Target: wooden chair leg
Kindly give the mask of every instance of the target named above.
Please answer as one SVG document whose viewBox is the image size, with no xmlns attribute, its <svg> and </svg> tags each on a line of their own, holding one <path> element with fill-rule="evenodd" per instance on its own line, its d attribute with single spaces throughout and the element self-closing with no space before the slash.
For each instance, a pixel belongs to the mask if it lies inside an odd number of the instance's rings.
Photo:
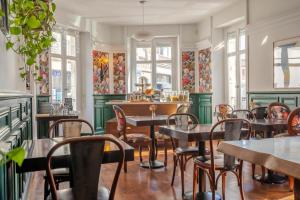
<svg viewBox="0 0 300 200">
<path fill-rule="evenodd" d="M 261 166 L 262 173 L 261 178 L 261 183 L 263 184 L 265 179 L 266 169 L 265 167 Z"/>
<path fill-rule="evenodd" d="M 47 177 L 45 177 L 44 180 L 44 200 L 47 200 L 47 198 L 49 194 L 49 186 Z"/>
<path fill-rule="evenodd" d="M 142 156 L 142 146 L 139 146 L 139 153 L 140 163 L 144 162 L 143 161 Z"/>
<path fill-rule="evenodd" d="M 196 164 L 194 164 L 193 175 L 193 200 L 196 200 L 196 194 L 197 192 L 196 193 L 196 188 L 198 177 L 198 170 L 196 166 Z"/>
<path fill-rule="evenodd" d="M 185 189 L 184 184 L 184 174 L 185 168 L 184 170 L 185 156 L 183 155 L 181 155 L 179 161 L 180 165 L 181 179 L 182 194 L 182 198 L 184 195 L 184 187 Z"/>
<path fill-rule="evenodd" d="M 168 143 L 165 139 L 164 144 L 164 166 L 167 167 L 168 156 L 167 155 L 168 145 L 167 147 Z"/>
<path fill-rule="evenodd" d="M 220 176 L 222 176 L 222 199 L 225 200 L 225 196 L 226 182 L 226 173 L 224 173 Z"/>
<path fill-rule="evenodd" d="M 176 170 L 177 164 L 178 160 L 177 162 L 177 158 L 174 154 L 173 159 L 174 163 L 173 168 L 173 174 L 171 184 L 171 186 L 173 186 L 175 177 Z"/>
<path fill-rule="evenodd" d="M 255 179 L 255 171 L 256 165 L 254 164 L 252 164 L 252 179 Z"/>
<path fill-rule="evenodd" d="M 289 177 L 289 189 L 292 193 L 294 190 L 294 178 L 290 176 Z"/>
<path fill-rule="evenodd" d="M 241 198 L 243 200 L 244 200 L 243 185 L 243 181 L 242 177 L 243 177 L 242 173 L 244 172 L 242 172 L 243 166 L 243 162 L 241 159 L 240 163 L 238 177 L 238 184 L 240 192 Z"/>
</svg>

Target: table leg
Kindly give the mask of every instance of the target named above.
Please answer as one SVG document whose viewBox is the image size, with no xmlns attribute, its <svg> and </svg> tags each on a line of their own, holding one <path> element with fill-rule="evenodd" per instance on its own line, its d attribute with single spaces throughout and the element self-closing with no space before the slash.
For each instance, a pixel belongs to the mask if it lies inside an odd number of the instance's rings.
<svg viewBox="0 0 300 200">
<path fill-rule="evenodd" d="M 148 162 L 144 162 L 140 164 L 141 167 L 146 168 L 150 168 L 150 166 L 155 169 L 164 167 L 164 163 L 160 161 L 156 160 L 155 159 L 155 151 L 156 147 L 155 142 L 155 129 L 154 125 L 151 125 L 150 128 L 150 136 L 152 140 L 151 147 L 152 148 L 151 155 L 149 155 L 150 157 L 150 163 Z"/>
<path fill-rule="evenodd" d="M 300 180 L 298 179 L 294 179 L 294 200 L 300 200 Z"/>
</svg>

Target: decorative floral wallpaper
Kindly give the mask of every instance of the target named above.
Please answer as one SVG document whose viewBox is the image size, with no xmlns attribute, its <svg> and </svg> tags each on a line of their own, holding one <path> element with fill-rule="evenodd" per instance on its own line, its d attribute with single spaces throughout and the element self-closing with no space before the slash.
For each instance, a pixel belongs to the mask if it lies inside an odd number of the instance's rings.
<svg viewBox="0 0 300 200">
<path fill-rule="evenodd" d="M 109 53 L 93 50 L 93 82 L 94 94 L 109 94 Z"/>
<path fill-rule="evenodd" d="M 209 48 L 201 50 L 198 53 L 199 72 L 199 92 L 203 92 L 203 93 L 207 92 L 211 92 L 212 88 L 212 81 L 211 62 L 211 49 Z"/>
<path fill-rule="evenodd" d="M 42 79 L 41 80 L 39 83 L 39 94 L 44 95 L 49 95 L 49 51 L 46 51 L 40 55 L 39 58 L 39 73 Z"/>
<path fill-rule="evenodd" d="M 192 51 L 183 51 L 182 54 L 182 88 L 183 90 L 187 90 L 190 92 L 195 92 L 195 53 Z"/>
<path fill-rule="evenodd" d="M 126 93 L 125 74 L 125 53 L 113 53 L 113 80 L 114 90 L 114 94 L 124 94 Z"/>
</svg>

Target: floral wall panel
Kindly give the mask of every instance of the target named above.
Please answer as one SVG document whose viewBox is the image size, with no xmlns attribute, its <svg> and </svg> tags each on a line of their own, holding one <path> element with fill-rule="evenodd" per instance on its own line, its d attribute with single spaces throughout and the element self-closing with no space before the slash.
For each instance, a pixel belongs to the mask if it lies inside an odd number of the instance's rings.
<svg viewBox="0 0 300 200">
<path fill-rule="evenodd" d="M 39 73 L 40 77 L 39 88 L 39 94 L 44 95 L 49 95 L 49 53 L 50 52 L 46 51 L 40 55 L 39 58 Z"/>
<path fill-rule="evenodd" d="M 211 49 L 209 48 L 201 50 L 198 53 L 199 74 L 199 92 L 205 93 L 206 92 L 212 92 L 212 79 L 211 60 Z"/>
<path fill-rule="evenodd" d="M 195 92 L 195 53 L 192 51 L 183 51 L 182 54 L 182 88 L 183 90 L 187 90 L 190 92 Z"/>
<path fill-rule="evenodd" d="M 109 53 L 98 51 L 93 50 L 93 86 L 94 94 L 109 94 Z"/>
<path fill-rule="evenodd" d="M 125 53 L 113 53 L 113 80 L 114 90 L 114 94 L 124 94 L 126 93 L 125 74 Z"/>
</svg>

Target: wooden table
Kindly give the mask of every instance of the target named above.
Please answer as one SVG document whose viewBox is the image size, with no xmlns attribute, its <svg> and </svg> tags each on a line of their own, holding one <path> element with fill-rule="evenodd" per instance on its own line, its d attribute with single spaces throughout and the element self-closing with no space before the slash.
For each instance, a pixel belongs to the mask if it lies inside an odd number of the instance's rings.
<svg viewBox="0 0 300 200">
<path fill-rule="evenodd" d="M 44 134 L 47 134 L 48 132 L 50 122 L 54 122 L 63 119 L 77 119 L 78 117 L 78 115 L 77 114 L 61 115 L 41 114 L 36 114 L 36 118 L 38 125 L 38 139 L 44 138 L 48 138 L 49 136 Z M 55 127 L 55 128 L 54 132 L 56 136 L 58 133 L 58 127 Z"/>
<path fill-rule="evenodd" d="M 205 155 L 205 141 L 208 141 L 210 138 L 210 131 L 213 125 L 211 124 L 196 124 L 198 125 L 193 125 L 185 126 L 183 127 L 174 125 L 166 126 L 160 126 L 159 133 L 167 135 L 179 140 L 179 145 L 186 145 L 187 142 L 191 141 L 195 141 L 198 143 L 199 153 L 200 157 Z M 205 182 L 205 177 L 202 171 L 200 169 L 199 172 L 199 190 L 198 199 L 203 199 L 203 196 L 208 194 L 206 193 L 205 192 L 206 188 L 205 187 L 206 183 Z M 224 128 L 223 130 L 219 129 L 215 129 L 215 139 L 223 139 L 224 137 Z M 191 192 L 187 192 L 185 196 L 185 199 L 190 199 L 192 195 Z M 245 129 L 241 133 L 247 135 L 245 134 L 249 131 Z M 216 197 L 217 199 L 221 197 Z"/>
<path fill-rule="evenodd" d="M 134 126 L 149 126 L 150 128 L 150 136 L 152 140 L 151 147 L 152 145 L 152 150 L 151 154 L 150 163 L 146 161 L 142 163 L 141 164 L 142 167 L 146 168 L 150 168 L 150 164 L 151 166 L 151 168 L 160 168 L 164 167 L 164 163 L 159 161 L 155 159 L 155 147 L 156 149 L 155 142 L 155 126 L 160 125 L 165 125 L 167 121 L 168 117 L 168 115 L 157 115 L 153 117 L 151 116 L 126 116 L 126 122 Z"/>
<path fill-rule="evenodd" d="M 17 167 L 17 172 L 20 173 L 46 170 L 47 164 L 47 155 L 51 148 L 58 142 L 63 140 L 63 138 L 55 138 L 51 139 L 24 140 L 23 146 L 27 151 L 25 159 L 21 167 Z M 117 146 L 110 142 L 106 142 L 104 150 L 103 164 L 107 163 L 111 163 L 118 162 L 120 157 L 120 152 Z M 54 154 L 53 159 L 54 163 L 53 164 L 53 168 L 59 168 L 68 167 L 68 151 L 59 151 L 63 149 L 58 149 L 56 154 Z M 104 136 L 110 137 L 116 139 L 123 145 L 125 152 L 125 161 L 134 161 L 134 148 L 130 146 L 121 140 L 118 139 L 114 136 L 108 134 Z"/>
<path fill-rule="evenodd" d="M 263 136 L 265 138 L 273 138 L 274 134 L 274 132 L 278 131 L 282 131 L 287 130 L 288 125 L 287 120 L 267 119 L 259 119 L 261 120 L 256 120 L 250 121 L 252 129 L 252 130 L 257 131 L 261 131 L 264 133 Z M 258 180 L 268 184 L 273 184 L 273 183 L 277 184 L 281 184 L 285 182 L 286 180 L 286 178 L 278 175 L 276 175 L 269 169 L 268 168 L 268 172 L 265 176 L 265 178 L 263 181 L 260 176 L 256 176 L 256 180 L 257 178 Z"/>
<path fill-rule="evenodd" d="M 260 165 L 264 166 L 269 169 L 283 173 L 290 176 L 295 177 L 294 190 L 294 199 L 300 200 L 300 158 L 299 154 L 300 150 L 300 136 L 295 136 L 293 137 L 271 138 L 267 139 L 257 140 L 237 141 L 223 142 L 218 146 L 218 151 L 222 152 L 229 155 L 234 156 L 239 159 L 251 162 Z"/>
</svg>

